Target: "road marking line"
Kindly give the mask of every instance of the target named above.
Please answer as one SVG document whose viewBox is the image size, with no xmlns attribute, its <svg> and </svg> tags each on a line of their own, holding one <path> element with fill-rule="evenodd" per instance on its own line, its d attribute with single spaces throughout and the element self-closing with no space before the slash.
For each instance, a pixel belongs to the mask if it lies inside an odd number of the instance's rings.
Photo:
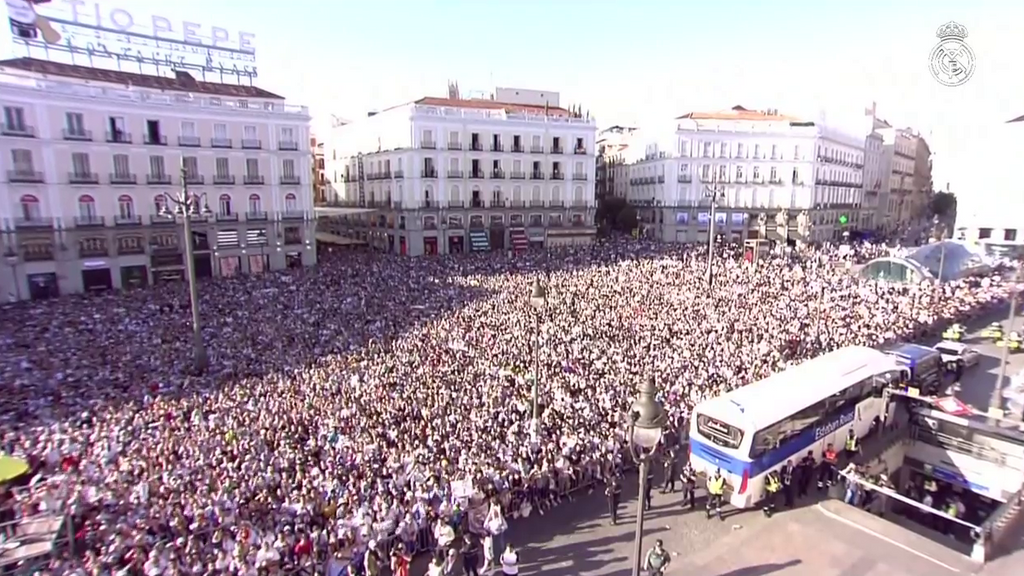
<svg viewBox="0 0 1024 576">
<path fill-rule="evenodd" d="M 919 557 L 929 561 L 955 573 L 960 573 L 961 571 L 932 557 L 927 555 L 908 546 L 895 541 L 881 534 L 859 524 L 853 521 L 842 517 L 826 509 L 819 503 L 815 507 L 825 515 L 830 518 L 836 520 L 898 547 Z"/>
</svg>

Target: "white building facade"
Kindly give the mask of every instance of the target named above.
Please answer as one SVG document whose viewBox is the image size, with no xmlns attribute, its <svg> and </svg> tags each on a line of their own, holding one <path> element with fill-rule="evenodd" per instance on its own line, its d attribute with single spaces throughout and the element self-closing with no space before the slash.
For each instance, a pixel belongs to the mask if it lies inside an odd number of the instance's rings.
<svg viewBox="0 0 1024 576">
<path fill-rule="evenodd" d="M 118 289 L 184 278 L 184 240 L 180 220 L 160 215 L 168 196 L 180 197 L 183 185 L 210 210 L 210 215 L 193 218 L 196 276 L 227 276 L 316 263 L 312 209 L 312 158 L 308 150 L 310 117 L 305 107 L 287 106 L 281 97 L 254 87 L 200 83 L 183 73 L 173 79 L 99 70 L 29 59 L 0 61 L 0 103 L 3 109 L 0 148 L 3 182 L 0 186 L 0 204 L 5 260 L 0 284 L 10 298 L 42 298 L 85 290 Z"/>
<path fill-rule="evenodd" d="M 882 201 L 883 182 L 889 177 L 882 174 L 882 163 L 884 142 L 881 134 L 873 130 L 865 137 L 864 146 L 864 163 L 862 179 L 864 192 L 864 199 L 863 206 L 865 215 L 861 224 L 864 229 L 875 230 L 879 228 L 884 221 L 885 207 Z M 889 196 L 886 195 L 886 203 Z"/>
<path fill-rule="evenodd" d="M 348 205 L 374 210 L 361 216 L 342 217 L 329 224 L 337 234 L 363 240 L 382 250 L 405 255 L 440 254 L 490 250 L 522 250 L 531 246 L 588 243 L 594 238 L 595 186 L 595 121 L 574 116 L 558 106 L 558 93 L 498 88 L 492 100 L 425 98 L 381 112 L 338 128 L 328 144 L 327 175 Z"/>
<path fill-rule="evenodd" d="M 626 198 L 639 207 L 640 216 L 650 234 L 665 241 L 694 242 L 707 240 L 711 219 L 710 198 L 712 189 L 717 195 L 714 232 L 734 241 L 758 237 L 757 218 L 764 213 L 773 226 L 779 212 L 786 210 L 793 228 L 800 212 L 807 211 L 813 225 L 810 240 L 820 241 L 838 238 L 845 227 L 856 225 L 863 217 L 862 171 L 864 158 L 863 139 L 770 111 L 762 112 L 739 108 L 717 113 L 691 113 L 676 119 L 675 131 L 640 131 L 639 136 L 645 145 L 629 147 L 641 157 L 627 160 L 629 189 Z"/>
</svg>

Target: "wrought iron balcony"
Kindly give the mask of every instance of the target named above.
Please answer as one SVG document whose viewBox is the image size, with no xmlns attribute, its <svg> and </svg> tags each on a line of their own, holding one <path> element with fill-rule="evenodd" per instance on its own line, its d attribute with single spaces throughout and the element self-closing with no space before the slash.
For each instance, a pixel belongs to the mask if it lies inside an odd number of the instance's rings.
<svg viewBox="0 0 1024 576">
<path fill-rule="evenodd" d="M 197 136 L 178 136 L 178 145 L 182 147 L 201 147 L 201 138 Z"/>
<path fill-rule="evenodd" d="M 246 174 L 243 179 L 243 183 L 246 185 L 264 185 L 265 179 L 262 175 Z"/>
<path fill-rule="evenodd" d="M 29 169 L 13 169 L 7 171 L 8 182 L 15 183 L 44 183 L 44 176 L 43 172 Z"/>
<path fill-rule="evenodd" d="M 93 141 L 93 135 L 91 130 L 77 129 L 72 129 L 64 128 L 62 132 L 63 139 L 67 141 Z"/>
<path fill-rule="evenodd" d="M 278 143 L 278 149 L 281 151 L 297 151 L 299 148 L 298 142 L 290 141 L 283 141 Z"/>
<path fill-rule="evenodd" d="M 141 225 L 142 220 L 140 215 L 119 215 L 114 217 L 114 222 L 115 226 L 134 226 Z"/>
<path fill-rule="evenodd" d="M 132 136 L 130 133 L 122 131 L 114 131 L 112 132 L 107 132 L 106 137 L 107 143 L 131 144 L 133 140 Z"/>
<path fill-rule="evenodd" d="M 172 179 L 171 175 L 167 174 L 147 174 L 147 184 L 152 185 L 169 185 L 172 183 Z"/>
<path fill-rule="evenodd" d="M 148 145 L 152 145 L 167 146 L 167 137 L 163 135 L 157 134 L 145 134 L 144 137 L 143 144 Z"/>
<path fill-rule="evenodd" d="M 103 216 L 91 215 L 82 215 L 80 216 L 75 216 L 74 220 L 76 227 L 100 227 L 105 226 L 105 219 Z"/>
<path fill-rule="evenodd" d="M 99 184 L 99 177 L 97 173 L 73 171 L 68 174 L 69 183 L 74 184 Z"/>
<path fill-rule="evenodd" d="M 280 175 L 280 184 L 285 185 L 297 185 L 301 183 L 300 177 L 297 175 Z"/>
<path fill-rule="evenodd" d="M 241 149 L 262 149 L 262 141 L 259 139 L 253 139 L 243 138 L 241 141 Z"/>
<path fill-rule="evenodd" d="M 213 185 L 234 185 L 236 182 L 236 178 L 234 175 L 226 174 L 215 174 L 213 177 Z"/>
<path fill-rule="evenodd" d="M 36 132 L 34 127 L 22 123 L 18 124 L 9 124 L 5 123 L 0 126 L 0 134 L 7 136 L 34 138 L 36 137 Z"/>
<path fill-rule="evenodd" d="M 211 148 L 219 148 L 228 149 L 233 148 L 233 140 L 230 138 L 215 137 L 211 139 Z"/>
</svg>

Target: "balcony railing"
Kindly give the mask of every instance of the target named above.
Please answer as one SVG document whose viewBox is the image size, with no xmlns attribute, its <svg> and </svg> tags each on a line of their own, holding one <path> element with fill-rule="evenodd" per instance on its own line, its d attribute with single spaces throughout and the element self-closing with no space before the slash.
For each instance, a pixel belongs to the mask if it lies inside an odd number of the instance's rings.
<svg viewBox="0 0 1024 576">
<path fill-rule="evenodd" d="M 251 210 L 246 213 L 246 220 L 251 220 L 256 221 L 263 220 L 267 220 L 268 217 L 267 212 L 263 211 L 256 210 L 256 211 Z"/>
<path fill-rule="evenodd" d="M 297 151 L 299 148 L 298 142 L 290 141 L 283 141 L 278 143 L 278 149 L 282 151 Z"/>
<path fill-rule="evenodd" d="M 552 145 L 551 149 L 550 150 L 550 154 L 559 154 L 557 155 L 563 154 L 564 150 L 562 146 L 558 145 Z"/>
<path fill-rule="evenodd" d="M 73 171 L 68 173 L 68 181 L 72 184 L 99 184 L 99 177 L 97 173 Z"/>
<path fill-rule="evenodd" d="M 397 179 L 403 179 L 404 177 L 404 171 L 402 170 L 395 170 L 394 173 L 394 178 Z"/>
<path fill-rule="evenodd" d="M 32 216 L 15 218 L 15 224 L 16 228 L 52 228 L 54 224 L 54 219 L 51 217 L 36 216 Z"/>
<path fill-rule="evenodd" d="M 306 216 L 306 212 L 301 210 L 285 210 L 280 213 L 281 220 L 304 220 Z"/>
<path fill-rule="evenodd" d="M 454 200 L 449 200 L 447 204 L 449 208 L 464 208 L 466 203 L 460 199 L 452 199 Z"/>
<path fill-rule="evenodd" d="M 547 203 L 549 207 L 564 207 L 565 205 L 564 201 L 560 200 L 551 200 Z"/>
<path fill-rule="evenodd" d="M 576 181 L 584 181 L 588 180 L 588 175 L 585 173 L 574 173 L 572 179 Z M 661 177 L 663 182 L 663 177 Z"/>
<path fill-rule="evenodd" d="M 526 178 L 526 176 L 525 172 L 519 171 L 512 171 L 510 174 L 510 179 L 513 179 L 522 180 Z"/>
<path fill-rule="evenodd" d="M 91 215 L 83 215 L 79 216 L 75 216 L 74 221 L 76 226 L 81 227 L 100 227 L 105 225 L 105 219 L 103 216 Z"/>
<path fill-rule="evenodd" d="M 543 154 L 544 152 L 544 147 L 542 146 L 531 146 L 530 151 L 531 153 L 538 154 Z"/>
<path fill-rule="evenodd" d="M 681 175 L 683 174 L 677 176 L 677 182 L 682 183 L 691 183 L 693 178 L 689 175 Z"/>
<path fill-rule="evenodd" d="M 509 203 L 509 207 L 514 208 L 525 208 L 527 204 L 524 200 L 520 199 L 512 199 Z"/>
<path fill-rule="evenodd" d="M 484 208 L 484 203 L 482 199 L 476 198 L 470 200 L 470 208 Z M 481 225 L 482 227 L 482 222 Z"/>
<path fill-rule="evenodd" d="M 167 146 L 167 137 L 163 135 L 157 134 L 145 134 L 144 137 L 143 144 L 148 145 L 156 145 Z"/>
<path fill-rule="evenodd" d="M 429 149 L 433 150 L 437 148 L 437 143 L 433 141 L 422 141 L 419 147 L 422 149 Z"/>
<path fill-rule="evenodd" d="M 483 151 L 483 146 L 481 142 L 477 141 L 478 142 L 471 142 L 468 148 L 472 151 Z"/>
<path fill-rule="evenodd" d="M 545 206 L 545 202 L 543 200 L 539 200 L 533 199 L 535 200 L 530 200 L 530 207 L 536 207 L 541 208 Z"/>
<path fill-rule="evenodd" d="M 115 226 L 134 226 L 141 225 L 142 220 L 140 215 L 119 215 L 114 218 Z"/>
<path fill-rule="evenodd" d="M 484 171 L 482 170 L 474 170 L 470 172 L 469 178 L 474 179 L 482 179 L 486 176 L 484 176 Z"/>
<path fill-rule="evenodd" d="M 118 173 L 108 173 L 110 185 L 133 185 L 137 183 L 137 176 L 133 173 Z"/>
<path fill-rule="evenodd" d="M 241 149 L 262 149 L 262 141 L 259 139 L 253 139 L 243 138 L 241 141 Z"/>
<path fill-rule="evenodd" d="M 224 174 L 215 174 L 213 177 L 213 185 L 234 185 L 236 181 L 236 177 L 234 175 Z"/>
<path fill-rule="evenodd" d="M 44 182 L 44 172 L 27 169 L 14 169 L 7 171 L 7 177 L 9 182 L 14 183 L 40 183 Z"/>
<path fill-rule="evenodd" d="M 446 146 L 446 150 L 460 151 L 462 150 L 462 146 L 461 142 L 448 142 Z"/>
<path fill-rule="evenodd" d="M 265 178 L 261 175 L 250 174 L 246 174 L 243 179 L 243 183 L 246 185 L 263 185 L 265 182 Z"/>
<path fill-rule="evenodd" d="M 537 171 L 533 171 L 530 175 L 530 179 L 535 180 L 544 180 L 545 176 L 543 172 Z"/>
<path fill-rule="evenodd" d="M 574 150 L 574 154 L 579 155 L 587 155 L 588 153 L 586 148 L 584 147 L 576 147 Z"/>
<path fill-rule="evenodd" d="M 131 133 L 120 131 L 115 131 L 111 132 L 106 132 L 106 139 L 107 143 L 131 144 L 133 139 Z"/>
<path fill-rule="evenodd" d="M 505 172 L 502 170 L 492 170 L 491 172 L 491 176 L 489 176 L 493 179 L 505 179 Z"/>
<path fill-rule="evenodd" d="M 213 137 L 211 140 L 211 148 L 233 148 L 233 140 L 230 138 L 217 137 Z"/>
<path fill-rule="evenodd" d="M 172 225 L 177 223 L 176 218 L 172 215 L 167 215 L 155 214 L 149 216 L 150 223 L 154 225 Z"/>
<path fill-rule="evenodd" d="M 205 176 L 197 174 L 186 174 L 185 179 L 185 183 L 189 185 L 201 185 L 205 184 Z"/>
<path fill-rule="evenodd" d="M 524 148 L 520 143 L 519 145 L 513 144 L 511 151 L 513 153 L 523 153 L 525 152 Z"/>
<path fill-rule="evenodd" d="M 300 185 L 301 181 L 298 175 L 280 175 L 280 184 L 285 185 Z"/>
<path fill-rule="evenodd" d="M 201 138 L 197 136 L 178 136 L 178 145 L 184 147 L 201 147 Z"/>
<path fill-rule="evenodd" d="M 460 170 L 453 170 L 449 169 L 447 172 L 447 177 L 450 178 L 463 178 L 464 176 L 464 172 Z"/>
<path fill-rule="evenodd" d="M 421 177 L 426 178 L 437 178 L 437 171 L 434 167 L 429 169 L 423 169 L 421 172 Z"/>
<path fill-rule="evenodd" d="M 91 130 L 77 129 L 72 129 L 64 128 L 62 132 L 63 139 L 67 141 L 93 141 L 93 135 Z"/>
<path fill-rule="evenodd" d="M 552 171 L 551 175 L 551 179 L 554 180 L 564 180 L 565 176 L 565 173 L 560 171 Z"/>
<path fill-rule="evenodd" d="M 34 138 L 36 135 L 35 128 L 24 124 L 5 124 L 0 125 L 0 134 L 7 136 Z"/>
<path fill-rule="evenodd" d="M 492 143 L 491 148 L 490 146 L 490 151 L 495 152 L 503 152 L 504 148 L 502 144 L 500 143 Z"/>
<path fill-rule="evenodd" d="M 223 222 L 238 221 L 239 217 L 238 213 L 234 212 L 227 211 L 221 211 L 216 214 L 216 220 Z"/>
<path fill-rule="evenodd" d="M 147 184 L 152 185 L 170 185 L 172 182 L 172 177 L 168 174 L 147 174 Z"/>
</svg>

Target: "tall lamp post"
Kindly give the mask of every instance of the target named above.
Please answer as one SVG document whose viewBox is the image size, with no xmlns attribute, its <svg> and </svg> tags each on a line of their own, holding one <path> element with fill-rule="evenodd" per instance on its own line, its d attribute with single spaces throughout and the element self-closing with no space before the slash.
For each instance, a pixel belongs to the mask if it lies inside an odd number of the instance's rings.
<svg viewBox="0 0 1024 576">
<path fill-rule="evenodd" d="M 933 219 L 933 237 L 935 237 L 940 244 L 940 259 L 938 273 L 938 283 L 941 284 L 944 280 L 944 266 L 946 254 L 945 233 L 945 227 L 940 220 L 938 215 L 935 215 Z"/>
<path fill-rule="evenodd" d="M 713 271 L 714 243 L 717 201 L 724 196 L 724 192 L 715 186 L 716 182 L 714 175 L 712 175 L 711 183 L 702 183 L 704 187 L 704 197 L 710 200 L 710 216 L 709 227 L 708 250 L 708 257 L 706 275 L 706 281 L 709 289 L 712 283 Z"/>
<path fill-rule="evenodd" d="M 195 368 L 200 372 L 207 367 L 207 356 L 201 330 L 198 291 L 195 268 L 192 229 L 192 218 L 198 216 L 206 217 L 212 213 L 206 201 L 206 194 L 196 195 L 189 194 L 187 180 L 188 173 L 183 160 L 180 171 L 182 185 L 180 195 L 163 194 L 164 201 L 160 211 L 162 216 L 173 218 L 182 217 L 185 240 L 185 252 L 187 279 L 189 287 L 193 330 L 193 356 Z M 174 205 L 173 212 L 170 205 Z"/>
<path fill-rule="evenodd" d="M 637 506 L 637 515 L 634 548 L 634 557 L 633 576 L 640 576 L 643 550 L 644 510 L 647 477 L 647 473 L 652 457 L 661 438 L 667 418 L 662 406 L 656 399 L 657 391 L 653 378 L 647 380 L 640 386 L 638 398 L 633 403 L 630 412 L 630 448 L 631 454 L 639 469 L 639 488 Z"/>
<path fill-rule="evenodd" d="M 12 271 L 12 279 L 14 283 L 15 293 L 14 295 L 17 301 L 22 300 L 20 288 L 21 284 L 18 275 L 17 267 L 19 262 L 19 256 L 12 251 L 6 255 L 6 260 Z"/>
<path fill-rule="evenodd" d="M 1001 353 L 999 373 L 990 400 L 989 413 L 995 416 L 1001 416 L 1003 403 L 1002 398 L 1002 389 L 1006 375 L 1009 352 L 1009 341 L 1006 340 L 1013 329 L 1013 325 L 1016 313 L 1016 305 L 1018 296 L 1018 292 L 1015 290 L 1011 293 L 1009 313 L 1007 318 L 1003 345 Z M 1014 283 L 1020 282 L 1024 275 L 1019 268 L 1014 274 L 1012 279 Z"/>
<path fill-rule="evenodd" d="M 534 366 L 532 388 L 532 419 L 531 432 L 536 440 L 539 435 L 540 424 L 539 397 L 540 361 L 541 331 L 541 317 L 547 308 L 548 300 L 547 288 L 538 276 L 534 282 L 530 298 L 530 304 L 535 310 L 535 338 L 533 354 L 534 358 Z"/>
</svg>

